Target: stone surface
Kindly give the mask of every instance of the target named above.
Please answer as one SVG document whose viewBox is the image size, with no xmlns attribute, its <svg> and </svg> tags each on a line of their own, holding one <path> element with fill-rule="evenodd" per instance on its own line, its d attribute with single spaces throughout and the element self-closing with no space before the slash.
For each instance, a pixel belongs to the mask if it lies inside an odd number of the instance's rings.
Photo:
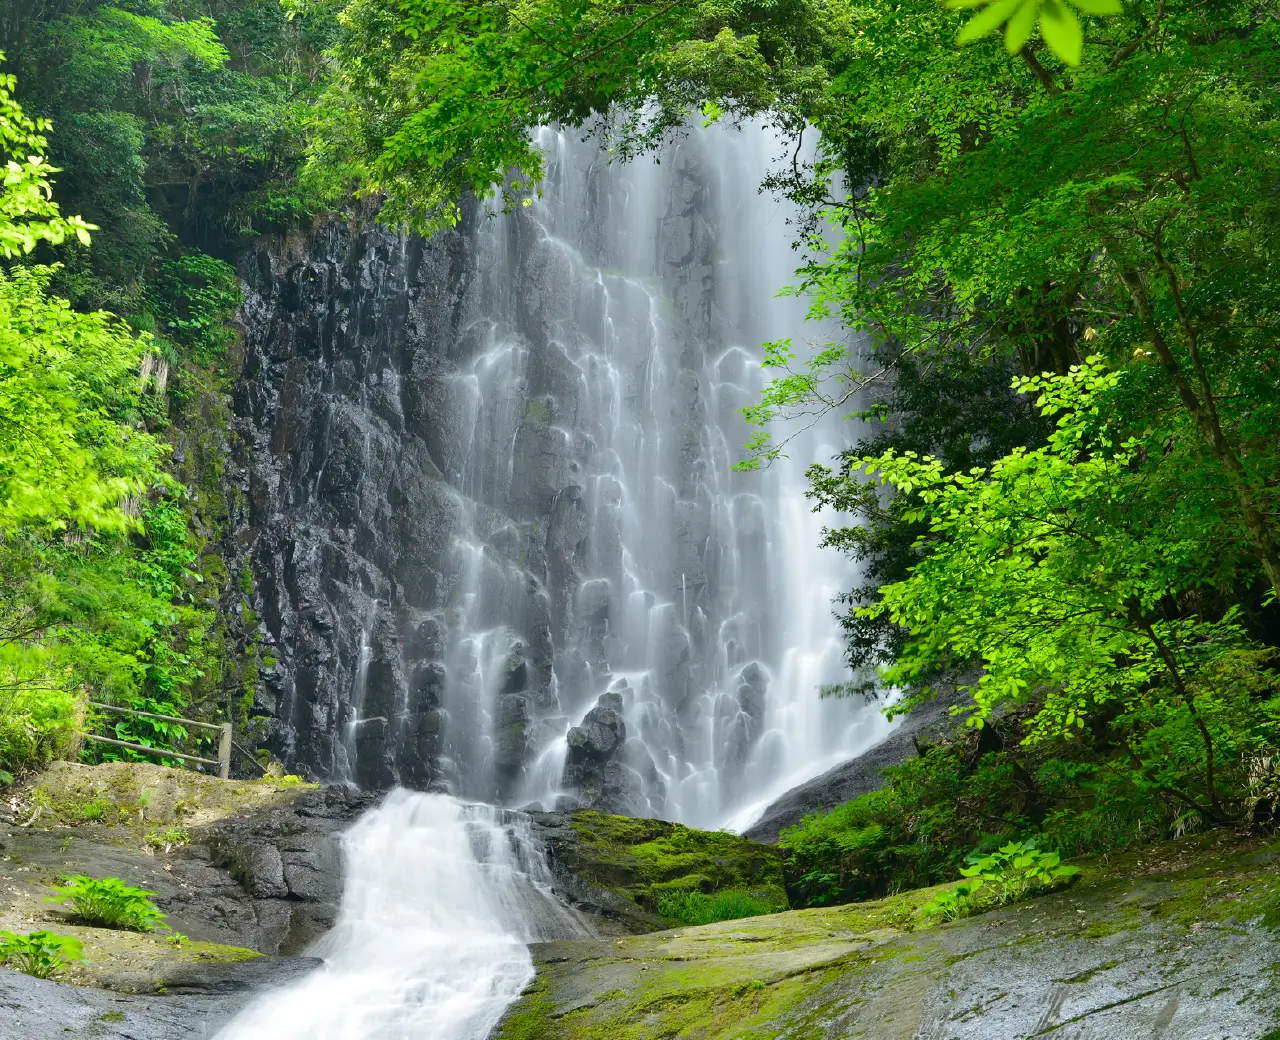
<svg viewBox="0 0 1280 1040">
<path fill-rule="evenodd" d="M 757 1040 L 1008 1040 L 1047 1036 L 1069 1040 L 1274 1040 L 1280 1027 L 1280 992 L 1274 969 L 1280 961 L 1280 846 L 1218 832 L 1092 864 L 1074 888 L 956 922 L 912 931 L 915 909 L 937 890 L 925 890 L 871 903 L 802 911 L 617 939 L 563 941 L 534 947 L 538 976 L 498 1029 L 499 1040 L 650 1040 L 675 1036 L 714 1040 L 751 1037 Z"/>
<path fill-rule="evenodd" d="M 732 469 L 746 431 L 739 411 L 759 394 L 758 345 L 802 318 L 801 303 L 783 317 L 769 301 L 790 268 L 775 203 L 754 201 L 772 146 L 760 132 L 680 135 L 655 166 L 603 162 L 593 143 L 547 132 L 549 192 L 531 206 L 489 221 L 472 199 L 457 226 L 426 241 L 379 227 L 369 207 L 318 219 L 307 233 L 262 237 L 237 265 L 244 287 L 243 340 L 234 351 L 227 551 L 229 611 L 253 621 L 244 634 L 267 664 L 256 692 L 253 730 L 291 771 L 377 790 L 397 784 L 511 806 L 552 799 L 562 786 L 596 808 L 717 824 L 752 800 L 751 780 L 778 770 L 790 776 L 852 726 L 842 705 L 775 714 L 774 732 L 766 739 L 766 699 L 794 694 L 790 598 L 808 595 L 781 550 L 795 534 L 772 477 Z M 596 768 L 551 778 L 537 773 L 538 758 L 626 674 L 626 735 Z M 777 280 L 760 252 L 767 242 L 779 246 Z"/>
<path fill-rule="evenodd" d="M 271 988 L 288 983 L 318 966 L 311 958 L 263 958 L 259 961 L 227 966 L 203 966 L 197 975 L 174 975 L 170 991 L 164 994 L 132 995 L 36 979 L 0 966 L 0 1040 L 64 1040 L 69 1035 L 93 1038 L 132 1040 L 207 1040 L 253 997 Z"/>
<path fill-rule="evenodd" d="M 212 1037 L 218 1027 L 258 993 L 316 968 L 318 960 L 298 955 L 333 925 L 342 893 L 341 834 L 375 799 L 338 788 L 214 781 L 179 770 L 125 763 L 86 767 L 59 762 L 41 778 L 25 804 L 12 800 L 9 826 L 0 827 L 0 928 L 23 932 L 44 928 L 81 939 L 88 962 L 71 967 L 58 982 L 40 981 L 0 966 L 0 1040 L 41 1040 L 74 1032 L 88 1036 L 164 1040 Z M 153 900 L 168 916 L 166 925 L 186 938 L 170 943 L 167 932 L 137 933 L 75 924 L 61 907 L 44 901 L 60 876 L 73 873 L 117 877 L 153 893 Z M 178 824 L 187 825 L 190 843 L 169 845 L 144 840 Z M 109 823 L 84 821 L 84 806 L 108 819 Z M 79 824 L 38 827 L 62 819 L 76 819 Z M 142 790 L 156 793 L 138 803 Z"/>
</svg>

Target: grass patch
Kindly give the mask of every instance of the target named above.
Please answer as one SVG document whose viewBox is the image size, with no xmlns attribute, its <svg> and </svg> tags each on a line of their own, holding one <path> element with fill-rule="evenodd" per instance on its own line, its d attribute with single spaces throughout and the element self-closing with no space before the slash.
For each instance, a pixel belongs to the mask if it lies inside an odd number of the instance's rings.
<svg viewBox="0 0 1280 1040">
<path fill-rule="evenodd" d="M 659 900 L 659 913 L 668 920 L 687 925 L 699 925 L 776 913 L 787 909 L 786 905 L 761 894 L 741 889 L 728 889 L 708 894 L 695 891 L 671 892 L 663 894 Z"/>
</svg>

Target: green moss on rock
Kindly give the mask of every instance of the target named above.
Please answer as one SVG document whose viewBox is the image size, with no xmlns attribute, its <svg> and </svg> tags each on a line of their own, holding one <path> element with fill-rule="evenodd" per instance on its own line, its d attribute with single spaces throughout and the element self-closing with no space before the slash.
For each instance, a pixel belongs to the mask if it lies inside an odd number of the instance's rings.
<svg viewBox="0 0 1280 1040">
<path fill-rule="evenodd" d="M 782 857 L 779 850 L 726 832 L 701 831 L 666 821 L 629 818 L 580 809 L 571 816 L 571 839 L 555 842 L 560 863 L 584 883 L 606 890 L 637 909 L 637 927 L 660 927 L 659 904 L 663 894 L 679 892 L 711 893 L 729 889 L 747 891 L 774 905 L 787 905 L 782 876 Z"/>
<path fill-rule="evenodd" d="M 858 1040 L 910 1040 L 921 1035 L 1004 1037 L 1057 1034 L 1059 1026 L 1107 1036 L 1109 1040 L 1150 1040 L 1154 1023 L 1166 1023 L 1168 1036 L 1186 1035 L 1195 1022 L 1213 1021 L 1221 1036 L 1263 1036 L 1280 1018 L 1280 993 L 1273 984 L 1272 966 L 1280 960 L 1280 933 L 1272 927 L 1280 912 L 1280 844 L 1219 832 L 1211 836 L 1143 850 L 1132 857 L 1087 863 L 1081 882 L 1069 889 L 941 926 L 918 929 L 916 909 L 940 889 L 919 890 L 872 902 L 806 910 L 614 939 L 561 941 L 533 947 L 539 976 L 498 1029 L 497 1040 Z M 650 861 L 681 865 L 680 842 L 646 822 L 585 819 L 574 823 L 639 874 Z M 662 856 L 633 851 L 655 842 L 662 844 Z M 672 878 L 700 874 L 673 870 Z"/>
<path fill-rule="evenodd" d="M 262 809 L 292 801 L 301 790 L 315 788 L 296 779 L 267 777 L 253 781 L 224 781 L 193 771 L 135 762 L 114 762 L 91 765 L 55 761 L 41 777 L 32 794 L 32 804 L 40 810 L 42 823 L 127 825 L 149 831 L 159 827 L 203 825 L 235 813 Z"/>
</svg>

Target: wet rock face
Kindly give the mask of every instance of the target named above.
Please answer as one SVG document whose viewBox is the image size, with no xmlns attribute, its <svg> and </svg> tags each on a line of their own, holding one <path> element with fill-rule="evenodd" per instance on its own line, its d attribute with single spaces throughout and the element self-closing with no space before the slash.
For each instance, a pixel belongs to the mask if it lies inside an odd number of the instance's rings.
<svg viewBox="0 0 1280 1040">
<path fill-rule="evenodd" d="M 532 217 L 512 218 L 499 233 L 477 218 L 428 242 L 385 232 L 367 214 L 324 221 L 309 234 L 266 241 L 240 265 L 246 289 L 243 356 L 234 396 L 240 490 L 229 541 L 268 668 L 255 707 L 270 729 L 268 744 L 290 769 L 375 790 L 400 784 L 508 804 L 519 800 L 528 765 L 607 684 L 623 613 L 622 483 L 599 457 L 617 458 L 601 425 L 619 418 L 597 414 L 602 397 L 631 390 L 593 385 L 643 376 L 644 357 L 635 373 L 606 371 L 561 339 L 584 334 L 564 325 L 581 285 L 597 279 L 555 248 Z M 665 789 L 645 748 L 623 750 L 627 730 L 618 706 L 579 725 L 564 782 L 603 808 L 661 811 Z M 713 541 L 706 503 L 671 518 L 670 541 L 658 529 L 648 534 L 666 569 L 657 580 L 706 599 L 705 550 Z M 674 715 L 700 677 L 686 633 L 668 605 L 661 617 L 652 701 Z M 695 372 L 673 372 L 672 416 L 684 442 L 676 483 L 695 493 L 704 402 Z M 692 189 L 674 195 L 666 231 L 685 253 L 712 248 Z M 673 268 L 672 288 L 705 325 L 711 303 L 696 292 L 696 265 Z M 608 288 L 597 286 L 586 307 L 609 308 Z M 650 298 L 633 287 L 626 308 L 648 306 Z M 706 172 L 691 168 L 681 183 L 700 183 Z M 583 323 L 631 320 L 601 313 Z M 663 609 L 648 592 L 644 610 Z"/>
<path fill-rule="evenodd" d="M 232 536 L 265 653 L 273 658 L 256 707 L 271 723 L 270 745 L 290 768 L 378 790 L 400 783 L 420 789 L 443 788 L 495 801 L 504 798 L 523 767 L 529 703 L 549 704 L 552 640 L 543 560 L 550 520 L 544 499 L 563 487 L 545 470 L 529 473 L 514 498 L 537 503 L 520 521 L 495 506 L 483 479 L 467 480 L 467 370 L 485 344 L 474 327 L 474 262 L 465 233 L 441 234 L 429 243 L 382 232 L 368 215 L 352 221 L 331 219 L 309 235 L 267 242 L 241 266 L 247 289 L 243 364 L 235 395 L 243 495 Z"/>
</svg>

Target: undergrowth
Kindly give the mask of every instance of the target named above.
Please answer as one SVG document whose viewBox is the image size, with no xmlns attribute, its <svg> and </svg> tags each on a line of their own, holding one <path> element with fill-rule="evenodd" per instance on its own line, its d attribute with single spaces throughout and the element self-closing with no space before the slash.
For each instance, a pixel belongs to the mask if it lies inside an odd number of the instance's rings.
<svg viewBox="0 0 1280 1040">
<path fill-rule="evenodd" d="M 787 909 L 786 903 L 781 904 L 760 893 L 739 889 L 727 889 L 709 894 L 698 892 L 671 892 L 662 895 L 659 900 L 659 914 L 668 920 L 688 925 L 701 925 L 780 912 Z"/>
</svg>

